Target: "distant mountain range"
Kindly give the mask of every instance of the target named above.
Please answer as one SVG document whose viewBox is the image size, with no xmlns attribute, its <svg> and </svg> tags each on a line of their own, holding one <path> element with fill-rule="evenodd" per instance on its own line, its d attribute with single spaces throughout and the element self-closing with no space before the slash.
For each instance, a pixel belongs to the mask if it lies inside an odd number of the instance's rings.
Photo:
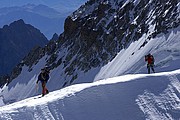
<svg viewBox="0 0 180 120">
<path fill-rule="evenodd" d="M 22 59 L 33 47 L 38 46 L 43 46 L 48 43 L 48 41 L 47 39 L 39 30 L 28 24 L 25 24 L 23 20 L 19 20 L 12 23 L 8 26 L 9 25 L 5 25 L 1 30 L 0 28 L 0 59 L 1 57 L 0 64 L 0 75 L 9 73 L 15 66 L 18 62 L 19 63 Z"/>
<path fill-rule="evenodd" d="M 69 15 L 79 7 L 87 1 L 88 0 L 78 0 L 74 1 L 70 0 L 63 1 L 65 0 L 53 0 L 53 2 L 48 0 L 30 0 L 32 1 L 19 0 L 13 1 L 15 0 L 1 0 L 0 3 L 1 4 L 0 8 L 0 19 L 1 17 L 0 23 L 0 27 L 2 27 L 4 25 L 9 24 L 14 21 L 19 19 L 23 19 L 25 22 L 30 24 L 41 30 L 40 31 L 50 40 L 54 33 L 55 33 L 59 34 L 63 32 L 64 28 L 63 27 L 65 18 Z"/>
<path fill-rule="evenodd" d="M 15 0 L 17 1 L 11 0 L 2 0 L 0 1 L 1 7 L 7 7 L 18 6 L 22 6 L 26 4 L 33 4 L 37 5 L 42 4 L 55 9 L 60 12 L 64 13 L 69 12 L 71 12 L 75 10 L 87 1 L 89 0 L 52 0 L 54 1 L 46 0 L 33 0 L 29 1 L 23 0 Z"/>
<path fill-rule="evenodd" d="M 0 18 L 1 16 L 0 23 L 0 27 L 3 27 L 4 25 L 9 24 L 14 21 L 19 19 L 23 19 L 25 22 L 34 26 L 40 30 L 49 40 L 53 35 L 55 33 L 60 34 L 63 30 L 64 18 L 65 20 L 66 14 L 62 14 L 55 10 L 44 5 L 37 5 L 29 4 L 24 6 L 18 7 L 10 7 L 0 8 Z"/>
</svg>

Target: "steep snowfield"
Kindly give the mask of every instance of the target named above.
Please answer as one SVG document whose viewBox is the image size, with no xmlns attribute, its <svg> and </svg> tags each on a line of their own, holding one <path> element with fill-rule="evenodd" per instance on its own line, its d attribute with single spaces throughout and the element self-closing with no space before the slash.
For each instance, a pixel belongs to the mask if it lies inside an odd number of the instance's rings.
<svg viewBox="0 0 180 120">
<path fill-rule="evenodd" d="M 144 60 L 144 56 L 149 53 L 150 53 L 154 56 L 155 60 L 155 71 L 158 72 L 170 71 L 175 70 L 180 68 L 180 41 L 180 27 L 178 27 L 178 28 L 171 31 L 167 34 L 161 34 L 157 37 L 148 41 L 148 42 L 143 48 L 142 45 L 147 38 L 148 34 L 146 34 L 139 40 L 131 44 L 128 48 L 123 50 L 110 62 L 102 68 L 95 78 L 95 81 L 106 78 L 113 77 L 125 74 L 134 73 L 132 74 L 139 73 L 147 73 L 146 64 Z"/>
<path fill-rule="evenodd" d="M 0 108 L 0 120 L 19 120 L 21 119 L 32 120 L 83 120 L 142 120 L 146 119 L 153 120 L 176 120 L 180 119 L 180 69 L 175 71 L 169 72 L 165 72 L 147 75 L 147 74 L 126 75 L 118 77 L 110 78 L 92 83 L 76 84 L 50 93 L 44 97 L 40 98 L 37 96 L 30 98 L 8 105 L 4 106 Z"/>
<path fill-rule="evenodd" d="M 0 104 L 0 106 L 4 105 L 5 104 L 9 104 L 26 98 L 41 94 L 42 89 L 41 88 L 41 84 L 39 81 L 39 88 L 37 91 L 36 87 L 36 83 L 38 76 L 38 75 L 41 70 L 45 65 L 47 56 L 44 56 L 38 63 L 38 64 L 33 67 L 33 71 L 29 72 L 28 73 L 29 68 L 25 66 L 24 65 L 23 70 L 19 76 L 15 79 L 7 86 L 6 85 L 2 88 L 4 89 L 0 89 L 0 101 L 3 101 L 3 104 Z M 58 68 L 53 70 L 50 74 L 50 78 L 48 82 L 47 87 L 49 91 L 59 90 L 63 85 L 65 81 L 67 78 L 67 76 L 63 75 L 63 66 L 61 66 Z M 81 76 L 79 76 L 79 82 L 84 82 L 82 81 L 91 82 L 96 74 L 98 69 L 93 69 L 87 74 L 81 73 Z M 63 56 L 63 54 L 59 55 L 62 56 Z"/>
</svg>

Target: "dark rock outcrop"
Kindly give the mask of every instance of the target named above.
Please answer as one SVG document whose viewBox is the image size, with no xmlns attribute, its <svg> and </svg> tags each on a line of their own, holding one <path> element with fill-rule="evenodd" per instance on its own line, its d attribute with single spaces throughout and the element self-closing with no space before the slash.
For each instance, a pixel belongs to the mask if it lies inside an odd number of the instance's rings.
<svg viewBox="0 0 180 120">
<path fill-rule="evenodd" d="M 1 30 L 0 28 L 0 42 L 1 40 L 0 49 L 0 59 L 1 57 L 0 64 L 0 75 L 5 74 L 9 74 L 15 65 L 18 64 L 31 49 L 36 46 L 42 46 L 40 47 L 46 46 L 44 45 L 48 43 L 48 41 L 46 38 L 39 30 L 28 24 L 25 24 L 23 20 L 19 20 L 12 23 L 8 26 L 9 25 L 5 25 Z"/>
</svg>

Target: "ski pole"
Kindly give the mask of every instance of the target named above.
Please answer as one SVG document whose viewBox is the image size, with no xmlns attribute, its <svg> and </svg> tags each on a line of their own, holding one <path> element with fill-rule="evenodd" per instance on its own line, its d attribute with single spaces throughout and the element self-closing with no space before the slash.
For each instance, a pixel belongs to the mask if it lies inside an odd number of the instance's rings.
<svg viewBox="0 0 180 120">
<path fill-rule="evenodd" d="M 36 93 L 38 93 L 38 89 L 39 89 L 38 83 L 36 83 Z"/>
</svg>

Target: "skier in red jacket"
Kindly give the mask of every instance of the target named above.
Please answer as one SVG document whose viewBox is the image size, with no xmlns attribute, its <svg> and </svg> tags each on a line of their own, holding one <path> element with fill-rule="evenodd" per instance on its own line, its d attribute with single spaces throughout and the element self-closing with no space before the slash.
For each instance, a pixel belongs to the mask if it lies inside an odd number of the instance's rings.
<svg viewBox="0 0 180 120">
<path fill-rule="evenodd" d="M 148 74 L 150 74 L 150 67 L 155 74 L 154 65 L 154 58 L 152 54 L 151 56 L 150 52 L 148 55 L 145 55 L 145 61 L 147 61 Z"/>
</svg>

